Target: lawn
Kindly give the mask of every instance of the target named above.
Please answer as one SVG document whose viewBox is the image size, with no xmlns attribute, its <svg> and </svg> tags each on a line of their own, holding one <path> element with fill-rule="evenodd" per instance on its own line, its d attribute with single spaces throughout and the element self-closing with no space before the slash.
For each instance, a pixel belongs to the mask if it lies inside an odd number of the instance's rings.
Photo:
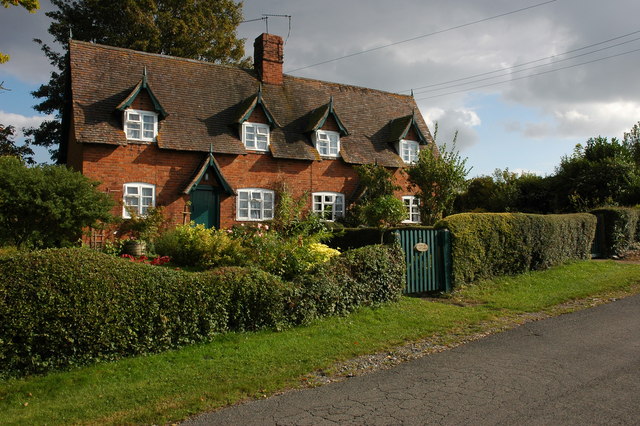
<svg viewBox="0 0 640 426">
<path fill-rule="evenodd" d="M 640 265 L 586 261 L 554 268 L 548 271 L 501 278 L 460 289 L 452 295 L 438 299 L 403 297 L 400 302 L 374 309 L 364 308 L 349 316 L 319 320 L 308 326 L 289 329 L 282 332 L 232 333 L 218 336 L 214 341 L 156 355 L 139 357 L 40 376 L 0 381 L 0 424 L 137 423 L 166 423 L 183 419 L 193 414 L 214 409 L 250 398 L 259 398 L 282 389 L 303 386 L 305 375 L 320 369 L 329 369 L 337 362 L 363 354 L 382 351 L 415 340 L 433 338 L 439 342 L 454 343 L 465 340 L 471 334 L 495 328 L 496 322 L 529 312 L 554 311 L 554 306 L 569 301 L 594 296 L 603 297 L 613 292 L 619 296 L 640 291 Z"/>
</svg>

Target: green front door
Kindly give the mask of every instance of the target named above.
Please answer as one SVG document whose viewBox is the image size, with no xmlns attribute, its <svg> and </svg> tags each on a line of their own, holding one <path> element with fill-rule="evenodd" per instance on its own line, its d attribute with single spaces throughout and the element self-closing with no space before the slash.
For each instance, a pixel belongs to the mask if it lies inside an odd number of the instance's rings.
<svg viewBox="0 0 640 426">
<path fill-rule="evenodd" d="M 205 185 L 199 185 L 191 194 L 191 220 L 198 224 L 202 224 L 209 228 L 219 228 L 220 224 L 220 219 L 219 215 L 220 209 L 219 201 L 220 201 L 218 189 Z"/>
</svg>

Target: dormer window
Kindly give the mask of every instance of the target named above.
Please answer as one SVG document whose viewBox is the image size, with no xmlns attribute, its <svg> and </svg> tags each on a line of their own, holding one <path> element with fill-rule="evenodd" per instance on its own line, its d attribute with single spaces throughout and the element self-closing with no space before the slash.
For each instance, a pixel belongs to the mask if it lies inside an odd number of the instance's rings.
<svg viewBox="0 0 640 426">
<path fill-rule="evenodd" d="M 403 161 L 408 164 L 412 164 L 417 162 L 419 153 L 419 144 L 417 141 L 409 140 L 402 139 L 399 143 L 398 151 Z"/>
<path fill-rule="evenodd" d="M 247 150 L 266 151 L 268 150 L 270 135 L 270 127 L 266 124 L 247 122 L 242 123 L 242 140 Z"/>
<path fill-rule="evenodd" d="M 340 133 L 333 131 L 317 130 L 314 135 L 315 135 L 315 144 L 317 150 L 321 156 L 334 157 L 340 157 Z"/>
<path fill-rule="evenodd" d="M 154 112 L 130 109 L 124 111 L 124 130 L 128 140 L 154 141 L 157 135 L 158 123 L 158 114 Z"/>
</svg>

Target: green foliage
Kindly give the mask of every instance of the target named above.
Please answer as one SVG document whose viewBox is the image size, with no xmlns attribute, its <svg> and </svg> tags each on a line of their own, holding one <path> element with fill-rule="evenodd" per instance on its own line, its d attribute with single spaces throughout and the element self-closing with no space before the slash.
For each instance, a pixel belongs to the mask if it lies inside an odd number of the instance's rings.
<svg viewBox="0 0 640 426">
<path fill-rule="evenodd" d="M 164 215 L 164 207 L 158 207 L 156 208 L 149 208 L 144 216 L 139 214 L 131 209 L 129 210 L 130 218 L 123 220 L 119 227 L 118 231 L 121 236 L 128 236 L 133 239 L 144 241 L 150 243 L 157 239 L 162 231 L 168 226 L 168 220 Z"/>
<path fill-rule="evenodd" d="M 407 211 L 403 202 L 394 197 L 394 192 L 400 189 L 395 180 L 391 171 L 378 164 L 367 164 L 354 167 L 359 179 L 359 185 L 362 191 L 362 195 L 351 208 L 346 222 L 353 226 L 365 225 L 379 227 L 381 238 L 385 228 L 396 225 L 407 218 Z"/>
<path fill-rule="evenodd" d="M 634 154 L 630 151 L 628 146 L 614 138 L 609 142 L 607 138 L 597 137 L 588 140 L 585 146 L 578 145 L 571 157 L 564 156 L 554 178 L 555 186 L 559 196 L 559 202 L 558 209 L 562 211 L 587 211 L 594 208 L 606 205 L 631 205 L 640 202 L 640 178 L 633 158 Z"/>
<path fill-rule="evenodd" d="M 237 38 L 236 27 L 242 20 L 242 4 L 229 0 L 205 1 L 177 0 L 164 1 L 152 0 L 119 0 L 107 2 L 100 0 L 50 0 L 56 9 L 45 14 L 52 20 L 48 30 L 58 44 L 66 47 L 71 32 L 75 40 L 86 41 L 113 46 L 200 60 L 249 66 L 249 60 L 241 61 L 244 54 L 243 40 Z M 37 40 L 41 44 L 43 52 L 58 71 L 52 72 L 50 81 L 31 94 L 44 100 L 34 107 L 38 112 L 55 115 L 55 119 L 46 121 L 38 128 L 32 128 L 26 133 L 34 138 L 34 144 L 49 147 L 53 159 L 64 160 L 65 153 L 56 151 L 63 135 L 61 122 L 64 100 L 66 72 L 64 54 L 53 51 L 51 47 Z"/>
<path fill-rule="evenodd" d="M 18 247 L 55 247 L 77 243 L 83 228 L 95 224 L 97 220 L 108 221 L 111 217 L 109 212 L 113 204 L 111 197 L 97 190 L 97 183 L 76 172 L 61 166 L 46 165 L 28 169 L 15 157 L 0 157 L 0 242 L 14 245 Z"/>
<path fill-rule="evenodd" d="M 12 126 L 5 126 L 0 123 L 0 156 L 11 156 L 16 157 L 28 164 L 34 164 L 35 162 L 33 159 L 34 152 L 29 146 L 28 142 L 18 147 L 13 139 L 15 132 L 15 128 Z"/>
<path fill-rule="evenodd" d="M 602 224 L 604 233 L 604 243 L 601 248 L 603 257 L 610 257 L 615 256 L 622 257 L 629 249 L 636 248 L 640 240 L 640 228 L 639 224 L 640 218 L 640 209 L 636 208 L 614 207 L 596 209 L 590 212 L 598 217 Z"/>
<path fill-rule="evenodd" d="M 375 198 L 364 205 L 362 209 L 362 214 L 366 221 L 366 225 L 371 226 L 376 226 L 380 232 L 380 243 L 383 243 L 384 230 L 392 226 L 396 226 L 407 218 L 407 209 L 402 201 L 396 198 L 392 195 L 388 195 Z"/>
<path fill-rule="evenodd" d="M 455 198 L 466 189 L 466 177 L 470 169 L 466 168 L 466 158 L 463 159 L 455 149 L 455 139 L 452 151 L 447 150 L 446 144 L 439 146 L 439 153 L 432 149 L 421 149 L 418 160 L 413 166 L 406 168 L 409 182 L 413 187 L 418 189 L 417 196 L 420 200 L 421 219 L 424 225 L 432 225 L 452 210 Z"/>
<path fill-rule="evenodd" d="M 374 305 L 399 298 L 404 281 L 404 263 L 397 247 L 372 246 L 334 257 L 322 264 L 317 274 L 308 273 L 295 283 L 287 282 L 269 273 L 253 268 L 226 267 L 204 272 L 192 273 L 132 262 L 87 249 L 52 249 L 27 253 L 19 252 L 0 257 L 0 275 L 5 277 L 0 283 L 0 375 L 19 375 L 42 372 L 104 360 L 113 360 L 132 355 L 156 352 L 210 339 L 216 334 L 230 330 L 255 330 L 263 328 L 280 328 L 309 321 L 320 316 L 347 313 L 361 305 Z"/>
<path fill-rule="evenodd" d="M 391 171 L 380 165 L 376 164 L 366 164 L 362 165 L 354 166 L 354 169 L 358 175 L 359 185 L 364 189 L 362 199 L 365 200 L 373 200 L 380 197 L 391 196 L 400 188 L 395 182 Z"/>
<path fill-rule="evenodd" d="M 503 170 L 496 169 L 493 176 L 481 176 L 469 180 L 467 190 L 456 198 L 454 205 L 455 212 L 515 212 L 538 213 L 551 213 L 554 207 L 553 202 L 555 198 L 551 186 L 551 178 L 545 178 L 533 174 L 525 173 L 519 176 L 507 169 Z"/>
<path fill-rule="evenodd" d="M 274 218 L 267 224 L 272 231 L 276 231 L 279 235 L 285 238 L 297 238 L 311 239 L 317 242 L 322 241 L 331 236 L 332 232 L 325 221 L 318 215 L 312 214 L 307 208 L 308 193 L 304 193 L 296 199 L 289 189 L 283 182 L 277 192 L 277 201 L 274 213 Z"/>
<path fill-rule="evenodd" d="M 554 215 L 536 215 L 515 213 L 485 214 L 466 213 L 450 216 L 439 222 L 436 227 L 449 229 L 452 236 L 452 282 L 454 286 L 502 275 L 510 275 L 532 270 L 545 269 L 571 260 L 589 258 L 596 227 L 596 217 L 588 214 Z"/>
<path fill-rule="evenodd" d="M 181 266 L 194 266 L 202 268 L 210 268 L 224 266 L 241 266 L 246 264 L 246 257 L 248 250 L 242 247 L 239 241 L 231 238 L 230 233 L 224 230 L 209 229 L 200 224 L 192 223 L 188 225 L 181 225 L 160 235 L 155 241 L 155 249 L 158 254 L 170 257 L 173 264 Z"/>
<path fill-rule="evenodd" d="M 404 287 L 406 269 L 402 252 L 399 246 L 372 245 L 348 251 L 324 264 L 311 274 L 301 275 L 294 280 L 302 287 L 298 297 L 293 304 L 297 322 L 306 322 L 317 317 L 349 313 L 359 306 L 374 306 L 384 302 L 398 300 Z"/>
</svg>

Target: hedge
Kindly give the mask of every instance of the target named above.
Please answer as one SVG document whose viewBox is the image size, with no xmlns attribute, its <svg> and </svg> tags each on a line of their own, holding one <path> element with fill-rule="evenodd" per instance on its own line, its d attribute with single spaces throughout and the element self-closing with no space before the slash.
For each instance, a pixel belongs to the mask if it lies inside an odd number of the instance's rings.
<svg viewBox="0 0 640 426">
<path fill-rule="evenodd" d="M 437 223 L 435 227 L 449 229 L 452 237 L 452 284 L 456 286 L 501 275 L 507 275 L 548 268 L 575 259 L 586 259 L 590 257 L 590 250 L 596 227 L 596 217 L 590 214 L 543 215 L 513 213 L 465 213 L 450 216 Z"/>
<path fill-rule="evenodd" d="M 640 242 L 640 227 L 638 223 L 640 219 L 640 209 L 636 208 L 622 207 L 598 208 L 590 212 L 598 217 L 600 224 L 603 228 L 602 235 L 598 235 L 600 242 L 601 257 L 622 256 L 637 243 Z"/>
<path fill-rule="evenodd" d="M 310 275 L 296 283 L 286 282 L 271 274 L 252 268 L 228 267 L 206 272 L 194 273 L 132 262 L 87 249 L 53 249 L 27 253 L 18 253 L 0 257 L 0 347 L 0 377 L 37 373 L 104 360 L 113 360 L 133 355 L 157 352 L 191 343 L 209 340 L 220 332 L 278 328 L 306 322 L 320 316 L 346 313 L 361 305 L 368 305 L 399 298 L 404 279 L 402 267 L 398 266 L 398 248 L 378 246 L 346 253 L 331 260 L 321 267 L 316 279 Z"/>
</svg>

